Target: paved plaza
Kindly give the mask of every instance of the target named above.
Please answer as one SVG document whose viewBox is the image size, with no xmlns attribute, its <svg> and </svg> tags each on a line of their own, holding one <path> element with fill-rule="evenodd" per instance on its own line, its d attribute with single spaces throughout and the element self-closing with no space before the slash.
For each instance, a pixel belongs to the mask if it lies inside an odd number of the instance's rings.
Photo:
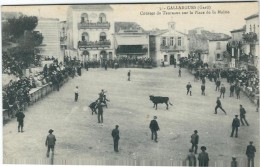
<svg viewBox="0 0 260 167">
<path fill-rule="evenodd" d="M 62 87 L 59 92 L 55 91 L 31 106 L 25 112 L 25 120 L 24 133 L 17 133 L 17 119 L 13 119 L 3 127 L 3 163 L 20 164 L 50 164 L 50 158 L 46 158 L 45 140 L 49 129 L 53 129 L 57 140 L 53 163 L 57 165 L 66 164 L 107 165 L 180 165 L 185 158 L 191 145 L 190 138 L 196 128 L 200 137 L 198 147 L 206 146 L 210 161 L 210 165 L 225 166 L 225 163 L 230 165 L 232 155 L 236 156 L 238 161 L 242 163 L 242 158 L 246 159 L 246 147 L 250 141 L 254 141 L 254 145 L 259 149 L 259 116 L 253 103 L 242 93 L 240 100 L 229 96 L 229 87 L 226 83 L 226 79 L 222 79 L 226 86 L 227 91 L 225 95 L 225 99 L 221 99 L 223 108 L 228 112 L 226 116 L 220 109 L 217 115 L 213 114 L 219 92 L 215 92 L 215 84 L 206 79 L 206 96 L 201 95 L 201 81 L 194 82 L 193 76 L 186 69 L 182 69 L 182 77 L 178 77 L 178 68 L 171 67 L 148 69 L 131 69 L 131 81 L 127 81 L 127 73 L 129 69 L 110 69 L 106 71 L 100 68 L 87 71 L 83 70 L 82 76 L 71 79 Z M 108 108 L 104 108 L 104 123 L 99 125 L 96 114 L 92 115 L 88 105 L 99 97 L 98 94 L 102 89 L 107 90 Z M 230 138 L 231 124 L 235 114 L 239 114 L 239 107 L 241 103 L 247 111 L 246 116 L 250 126 L 240 126 L 237 138 Z M 154 109 L 152 103 L 149 99 L 149 95 L 160 96 L 168 96 L 172 105 L 166 110 L 166 104 L 158 104 L 158 110 Z M 151 140 L 149 124 L 155 114 L 161 130 L 158 133 L 158 144 Z M 119 153 L 114 153 L 111 132 L 118 123 L 120 132 Z M 79 85 L 79 101 L 74 103 L 74 88 Z M 186 95 L 186 85 L 190 81 L 192 85 L 192 96 Z M 259 150 L 257 149 L 255 161 L 259 158 Z M 260 165 L 256 162 L 256 166 Z"/>
</svg>

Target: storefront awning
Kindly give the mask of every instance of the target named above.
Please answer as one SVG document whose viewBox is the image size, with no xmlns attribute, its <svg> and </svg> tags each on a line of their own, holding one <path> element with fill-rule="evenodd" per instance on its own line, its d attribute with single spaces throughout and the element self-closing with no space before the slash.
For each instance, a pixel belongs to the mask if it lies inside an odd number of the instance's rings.
<svg viewBox="0 0 260 167">
<path fill-rule="evenodd" d="M 116 36 L 115 39 L 115 45 L 116 49 L 119 45 L 147 45 L 149 44 L 149 40 L 148 36 L 144 36 L 144 35 L 141 36 L 137 35 L 139 36 L 135 35 L 136 36 L 132 35 L 130 36 Z"/>
</svg>

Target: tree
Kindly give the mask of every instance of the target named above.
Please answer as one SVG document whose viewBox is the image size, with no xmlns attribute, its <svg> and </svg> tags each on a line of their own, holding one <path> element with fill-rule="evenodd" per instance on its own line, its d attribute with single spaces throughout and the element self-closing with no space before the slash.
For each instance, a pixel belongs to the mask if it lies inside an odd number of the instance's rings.
<svg viewBox="0 0 260 167">
<path fill-rule="evenodd" d="M 24 43 L 23 41 L 22 45 L 25 46 L 31 46 L 35 47 L 40 45 L 42 43 L 43 37 L 41 33 L 37 31 L 32 31 L 34 32 L 29 31 L 25 31 Z"/>
<path fill-rule="evenodd" d="M 223 53 L 223 57 L 228 61 L 226 62 L 231 62 L 231 55 L 228 51 L 224 51 Z"/>
<path fill-rule="evenodd" d="M 253 43 L 257 41 L 257 34 L 253 32 L 249 32 L 249 33 L 243 35 L 243 40 L 249 43 Z"/>
<path fill-rule="evenodd" d="M 30 64 L 34 63 L 36 50 L 37 45 L 38 47 L 42 42 L 43 38 L 42 34 L 36 31 L 33 31 L 36 26 L 37 26 L 38 22 L 38 18 L 34 16 L 27 16 L 23 15 L 18 18 L 14 18 L 10 19 L 2 25 L 3 25 L 3 30 L 2 28 L 3 34 L 3 47 L 4 47 L 13 43 L 17 44 L 12 47 L 2 49 L 6 51 L 2 53 L 3 71 L 5 72 L 7 68 L 12 73 L 21 75 L 22 73 L 22 69 L 29 68 Z"/>
<path fill-rule="evenodd" d="M 12 18 L 8 20 L 9 26 L 9 33 L 13 35 L 14 35 L 15 38 L 18 38 L 23 35 L 23 34 L 25 30 L 30 31 L 34 30 L 38 23 L 38 18 L 34 16 L 27 16 L 23 15 L 18 18 Z"/>
</svg>

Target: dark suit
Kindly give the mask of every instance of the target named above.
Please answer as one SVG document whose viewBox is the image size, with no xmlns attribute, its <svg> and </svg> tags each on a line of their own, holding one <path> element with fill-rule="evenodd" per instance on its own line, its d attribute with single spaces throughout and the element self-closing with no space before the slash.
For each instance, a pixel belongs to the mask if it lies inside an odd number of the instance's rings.
<svg viewBox="0 0 260 167">
<path fill-rule="evenodd" d="M 103 106 L 106 106 L 101 104 L 102 103 L 98 103 L 96 108 L 98 109 L 98 123 L 103 123 Z M 101 118 L 101 122 L 100 120 Z"/>
<path fill-rule="evenodd" d="M 192 87 L 191 84 L 187 84 L 186 86 L 187 90 L 187 96 L 189 92 L 191 97 L 191 94 L 190 88 Z"/>
<path fill-rule="evenodd" d="M 130 81 L 130 77 L 131 73 L 129 71 L 127 75 L 128 77 L 128 81 Z"/>
<path fill-rule="evenodd" d="M 222 108 L 221 101 L 219 99 L 216 101 L 217 105 L 215 108 L 215 114 L 217 114 L 217 109 L 219 108 L 225 113 L 226 113 L 224 109 Z"/>
<path fill-rule="evenodd" d="M 195 146 L 195 154 L 197 154 L 197 151 L 199 139 L 199 135 L 195 134 L 192 134 L 191 137 L 192 148 L 191 149 L 193 150 Z"/>
<path fill-rule="evenodd" d="M 231 136 L 232 138 L 235 130 L 236 132 L 235 137 L 238 137 L 238 128 L 240 125 L 240 120 L 238 118 L 234 118 L 232 124 L 232 131 Z"/>
<path fill-rule="evenodd" d="M 188 154 L 188 155 L 186 159 L 188 162 L 189 163 L 185 165 L 187 165 L 191 166 L 189 167 L 194 166 L 195 167 L 196 165 L 196 156 L 192 153 Z"/>
<path fill-rule="evenodd" d="M 232 85 L 230 87 L 230 97 L 233 97 L 234 93 L 235 87 L 236 86 Z"/>
<path fill-rule="evenodd" d="M 202 95 L 206 96 L 205 95 L 205 85 L 201 85 Z"/>
<path fill-rule="evenodd" d="M 119 131 L 117 128 L 112 130 L 112 134 L 114 145 L 114 151 L 118 152 L 118 143 L 120 138 L 119 135 Z"/>
<path fill-rule="evenodd" d="M 53 155 L 54 153 L 54 148 L 56 140 L 55 135 L 51 134 L 49 134 L 46 139 L 45 145 L 48 147 L 46 156 L 49 157 L 50 150 L 52 150 Z"/>
<path fill-rule="evenodd" d="M 241 88 L 238 86 L 236 86 L 235 91 L 236 91 L 237 99 L 241 98 L 240 97 L 240 92 Z"/>
<path fill-rule="evenodd" d="M 223 86 L 220 88 L 220 99 L 223 94 L 223 99 L 224 97 L 224 96 L 226 88 Z"/>
<path fill-rule="evenodd" d="M 208 165 L 209 160 L 208 153 L 204 152 L 202 152 L 200 153 L 199 154 L 198 158 L 199 162 L 199 166 L 202 167 L 207 167 Z"/>
<path fill-rule="evenodd" d="M 248 127 L 249 125 L 247 121 L 245 116 L 246 112 L 244 108 L 242 106 L 240 109 L 240 120 L 242 125 L 244 125 L 243 119 L 247 125 Z"/>
<path fill-rule="evenodd" d="M 155 136 L 154 140 L 157 141 L 157 132 L 159 129 L 159 127 L 157 122 L 155 119 L 150 122 L 150 126 L 149 126 L 151 130 L 152 135 L 151 133 L 151 138 L 153 141 L 153 136 Z"/>
<path fill-rule="evenodd" d="M 248 158 L 248 167 L 255 167 L 254 166 L 254 158 L 256 150 L 254 146 L 252 145 L 248 145 L 247 147 L 246 154 Z M 252 165 L 250 166 L 250 161 Z"/>
<path fill-rule="evenodd" d="M 18 114 L 17 112 L 15 116 L 17 117 L 18 125 L 18 132 L 20 132 L 20 128 L 21 126 L 21 130 L 23 133 L 24 119 L 25 116 L 23 112 L 19 111 Z"/>
</svg>

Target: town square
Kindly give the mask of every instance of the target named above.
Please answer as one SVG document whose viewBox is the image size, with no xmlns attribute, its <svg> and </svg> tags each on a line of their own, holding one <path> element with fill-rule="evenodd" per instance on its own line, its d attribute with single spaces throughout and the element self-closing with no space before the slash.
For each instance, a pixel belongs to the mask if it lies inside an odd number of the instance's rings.
<svg viewBox="0 0 260 167">
<path fill-rule="evenodd" d="M 238 15 L 233 10 L 214 16 L 216 24 L 199 14 L 186 16 L 172 15 L 160 20 L 159 16 L 140 15 L 141 11 L 158 13 L 154 10 L 170 12 L 184 12 L 179 10 L 200 10 L 205 13 L 207 9 L 227 11 L 228 9 L 225 4 L 144 4 L 140 8 L 135 4 L 93 4 L 75 5 L 41 6 L 35 6 L 35 12 L 32 16 L 23 9 L 31 6 L 21 6 L 16 8 L 11 6 L 2 6 L 2 76 L 3 80 L 2 91 L 3 115 L 3 164 L 70 165 L 170 166 L 246 167 L 259 166 L 259 56 L 259 19 L 257 2 L 242 2 L 228 4 L 235 9 L 245 8 L 245 13 Z M 144 19 L 131 20 L 124 11 L 126 8 Z M 51 17 L 46 13 L 46 9 L 61 11 L 62 17 L 55 16 Z M 182 23 L 182 17 L 196 18 L 199 23 Z M 157 27 L 145 19 L 152 18 L 161 25 Z M 234 20 L 235 27 L 228 22 L 225 17 Z M 227 24 L 227 26 L 213 29 L 217 24 Z M 209 22 L 203 26 L 203 22 Z"/>
</svg>

